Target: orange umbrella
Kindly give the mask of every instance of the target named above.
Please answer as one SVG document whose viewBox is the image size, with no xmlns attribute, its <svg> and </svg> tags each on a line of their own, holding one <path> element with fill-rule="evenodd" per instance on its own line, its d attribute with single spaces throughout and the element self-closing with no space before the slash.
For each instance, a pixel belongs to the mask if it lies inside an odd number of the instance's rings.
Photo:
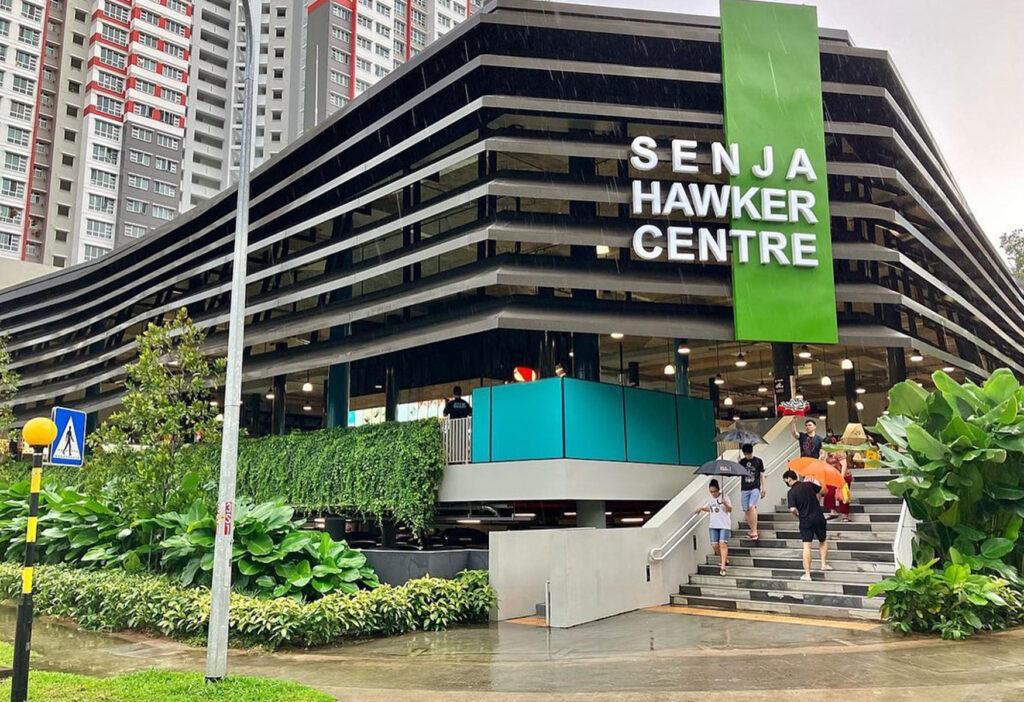
<svg viewBox="0 0 1024 702">
<path fill-rule="evenodd" d="M 842 474 L 835 468 L 824 461 L 809 457 L 801 457 L 788 461 L 787 466 L 802 476 L 813 479 L 823 486 L 833 486 L 837 488 L 845 488 L 846 484 Z"/>
</svg>

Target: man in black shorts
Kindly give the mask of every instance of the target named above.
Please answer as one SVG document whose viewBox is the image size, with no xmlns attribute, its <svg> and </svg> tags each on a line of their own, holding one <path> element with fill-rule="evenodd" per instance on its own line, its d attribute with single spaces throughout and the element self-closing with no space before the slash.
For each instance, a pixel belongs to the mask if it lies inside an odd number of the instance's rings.
<svg viewBox="0 0 1024 702">
<path fill-rule="evenodd" d="M 800 579 L 804 581 L 811 581 L 811 541 L 816 538 L 819 542 L 820 562 L 822 571 L 829 571 L 833 568 L 827 564 L 828 543 L 827 538 L 827 523 L 817 496 L 825 491 L 814 483 L 800 481 L 799 476 L 792 470 L 787 470 L 782 477 L 789 487 L 787 501 L 790 512 L 799 518 L 799 527 L 803 549 L 803 560 L 804 574 Z"/>
</svg>

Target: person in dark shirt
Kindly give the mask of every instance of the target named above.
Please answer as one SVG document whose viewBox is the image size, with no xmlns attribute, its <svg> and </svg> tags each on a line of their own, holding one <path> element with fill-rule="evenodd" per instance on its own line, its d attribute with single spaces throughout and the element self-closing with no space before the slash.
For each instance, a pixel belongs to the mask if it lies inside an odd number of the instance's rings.
<svg viewBox="0 0 1024 702">
<path fill-rule="evenodd" d="M 822 438 L 816 435 L 816 422 L 811 419 L 807 419 L 804 424 L 805 431 L 798 433 L 791 422 L 790 427 L 790 431 L 793 438 L 798 440 L 800 448 L 800 457 L 820 458 L 823 442 Z"/>
<path fill-rule="evenodd" d="M 443 410 L 443 415 L 451 419 L 461 419 L 472 415 L 472 407 L 462 396 L 462 390 L 460 386 L 455 386 L 452 391 L 453 397 L 447 401 Z"/>
<path fill-rule="evenodd" d="M 757 507 L 759 500 L 765 496 L 765 480 L 764 476 L 765 470 L 763 461 L 753 455 L 753 446 L 749 444 L 744 444 L 741 449 L 743 456 L 738 462 L 749 471 L 749 477 L 745 476 L 741 477 L 741 504 L 742 510 L 746 517 L 750 530 L 750 538 L 755 541 L 759 539 L 757 516 Z"/>
<path fill-rule="evenodd" d="M 803 560 L 804 574 L 800 580 L 811 581 L 811 542 L 815 537 L 819 542 L 820 563 L 822 571 L 829 571 L 833 568 L 827 564 L 828 543 L 827 538 L 827 524 L 818 497 L 822 491 L 820 487 L 810 482 L 801 482 L 798 475 L 792 470 L 787 470 L 782 477 L 790 489 L 787 496 L 787 502 L 790 512 L 799 518 L 799 527 L 803 548 Z"/>
</svg>

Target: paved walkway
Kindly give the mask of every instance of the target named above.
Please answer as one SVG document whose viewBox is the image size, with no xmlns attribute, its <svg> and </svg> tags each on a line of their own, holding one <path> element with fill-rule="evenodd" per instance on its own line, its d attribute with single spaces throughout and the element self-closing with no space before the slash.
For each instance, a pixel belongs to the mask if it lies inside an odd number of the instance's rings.
<svg viewBox="0 0 1024 702">
<path fill-rule="evenodd" d="M 360 642 L 318 651 L 277 653 L 237 652 L 231 655 L 230 672 L 288 678 L 318 687 L 346 702 L 489 702 L 526 701 L 649 702 L 757 702 L 788 699 L 869 702 L 1024 702 L 1024 630 L 998 633 L 955 644 L 931 638 L 898 637 L 877 626 L 836 622 L 793 623 L 785 618 L 754 618 L 686 613 L 670 608 L 655 608 L 567 630 L 548 630 L 530 620 Z M 172 641 L 84 633 L 55 622 L 39 622 L 33 640 L 40 666 L 99 675 L 151 667 L 202 671 L 203 652 Z M 10 641 L 13 631 L 13 610 L 0 610 L 0 634 Z"/>
</svg>

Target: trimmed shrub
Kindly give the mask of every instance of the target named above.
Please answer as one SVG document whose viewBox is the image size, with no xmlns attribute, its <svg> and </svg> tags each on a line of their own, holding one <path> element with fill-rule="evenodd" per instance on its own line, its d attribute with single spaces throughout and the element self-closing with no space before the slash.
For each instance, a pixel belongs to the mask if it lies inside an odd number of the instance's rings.
<svg viewBox="0 0 1024 702">
<path fill-rule="evenodd" d="M 437 631 L 458 624 L 485 621 L 497 598 L 487 581 L 487 572 L 465 570 L 452 580 L 424 577 L 396 587 L 386 585 L 350 594 L 331 594 L 310 603 L 288 597 L 264 599 L 233 593 L 231 597 L 230 635 L 236 644 L 274 648 L 285 646 L 318 646 L 363 636 L 394 635 L 416 630 Z M 162 576 L 76 569 L 64 566 L 40 566 L 36 568 L 34 596 L 36 613 L 76 620 L 84 628 L 113 631 L 129 629 L 193 641 L 206 637 L 211 596 L 208 588 L 183 587 Z M 14 599 L 21 591 L 21 567 L 4 562 L 0 567 L 0 596 Z"/>
</svg>

